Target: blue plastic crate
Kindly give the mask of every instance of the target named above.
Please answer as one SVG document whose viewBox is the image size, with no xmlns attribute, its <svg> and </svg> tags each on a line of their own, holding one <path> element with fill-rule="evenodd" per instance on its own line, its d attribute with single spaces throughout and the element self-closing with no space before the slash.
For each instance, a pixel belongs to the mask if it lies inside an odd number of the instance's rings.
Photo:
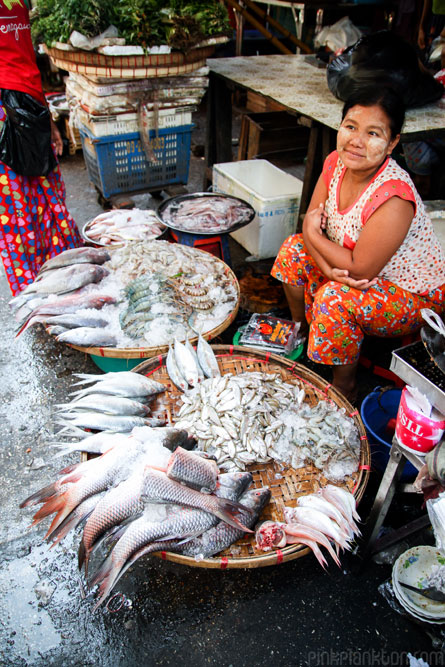
<svg viewBox="0 0 445 667">
<path fill-rule="evenodd" d="M 95 137 L 83 126 L 79 128 L 84 157 L 90 179 L 105 198 L 115 194 L 154 189 L 175 183 L 187 184 L 190 160 L 192 124 L 150 131 L 149 139 L 156 160 L 148 160 L 140 139 L 139 133 L 133 133 Z"/>
</svg>

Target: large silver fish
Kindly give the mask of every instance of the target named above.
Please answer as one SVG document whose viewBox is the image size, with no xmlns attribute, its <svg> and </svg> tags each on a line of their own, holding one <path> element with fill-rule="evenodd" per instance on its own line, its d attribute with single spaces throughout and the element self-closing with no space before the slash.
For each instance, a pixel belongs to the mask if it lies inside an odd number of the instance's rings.
<svg viewBox="0 0 445 667">
<path fill-rule="evenodd" d="M 71 402 L 62 404 L 56 404 L 56 407 L 60 408 L 62 413 L 77 412 L 87 410 L 106 414 L 123 415 L 132 415 L 141 416 L 148 415 L 152 412 L 149 407 L 143 403 L 124 397 L 98 393 L 92 393 Z"/>
<path fill-rule="evenodd" d="M 199 363 L 206 377 L 217 377 L 221 375 L 217 359 L 210 344 L 204 339 L 202 335 L 199 335 L 197 347 L 197 355 Z"/>
<path fill-rule="evenodd" d="M 64 418 L 55 421 L 63 426 L 74 426 L 79 428 L 108 431 L 112 432 L 125 433 L 130 431 L 136 426 L 152 425 L 150 419 L 132 415 L 120 415 L 106 414 L 90 411 L 64 414 Z"/>
<path fill-rule="evenodd" d="M 177 507 L 166 520 L 159 522 L 150 521 L 150 515 L 144 515 L 131 523 L 120 538 L 109 556 L 98 570 L 91 583 L 93 585 L 99 584 L 98 599 L 95 608 L 99 606 L 112 589 L 124 572 L 140 557 L 151 550 L 159 550 L 159 541 L 175 538 L 181 539 L 200 534 L 214 524 L 215 518 L 203 510 L 184 510 Z M 226 477 L 221 487 L 234 497 L 251 482 L 251 476 L 247 475 L 230 478 Z"/>
<path fill-rule="evenodd" d="M 208 532 L 184 544 L 181 553 L 188 556 L 202 556 L 206 558 L 216 554 L 225 549 L 235 542 L 243 537 L 245 531 L 239 528 L 222 521 L 214 527 L 210 528 Z M 254 526 L 271 497 L 270 489 L 265 487 L 257 489 L 247 490 L 239 499 L 241 504 L 250 510 L 250 512 L 242 510 L 237 514 L 237 518 L 245 524 L 250 530 Z"/>
<path fill-rule="evenodd" d="M 87 294 L 77 293 L 62 297 L 62 298 L 52 301 L 47 300 L 28 314 L 25 320 L 21 320 L 21 324 L 16 336 L 20 335 L 29 327 L 37 323 L 42 323 L 42 316 L 46 316 L 57 315 L 67 313 L 73 313 L 79 310 L 92 308 L 98 310 L 107 304 L 114 304 L 117 300 L 114 296 L 101 294 Z"/>
<path fill-rule="evenodd" d="M 98 313 L 94 312 L 89 312 L 79 311 L 75 313 L 69 313 L 52 316 L 42 316 L 42 320 L 47 325 L 59 325 L 67 328 L 73 328 L 89 326 L 90 327 L 106 327 L 109 323 L 107 319 L 106 319 Z"/>
<path fill-rule="evenodd" d="M 113 394 L 117 396 L 127 397 L 146 396 L 153 396 L 159 393 L 166 391 L 166 386 L 156 381 L 146 377 L 140 374 L 129 371 L 124 371 L 115 373 L 108 373 L 101 375 L 77 374 L 77 376 L 83 378 L 83 383 L 91 383 L 89 387 L 84 388 L 70 393 L 74 396 L 81 397 L 93 393 Z"/>
<path fill-rule="evenodd" d="M 80 265 L 74 265 L 61 268 L 56 271 L 51 271 L 46 277 L 42 277 L 41 280 L 35 281 L 22 291 L 27 294 L 33 293 L 42 294 L 63 294 L 72 292 L 88 284 L 100 282 L 109 272 L 105 267 L 95 264 L 84 264 Z"/>
<path fill-rule="evenodd" d="M 212 492 L 216 489 L 218 470 L 215 460 L 206 459 L 194 453 L 178 447 L 172 454 L 167 465 L 166 474 L 170 478 L 183 483 L 190 487 L 201 491 Z"/>
<path fill-rule="evenodd" d="M 43 272 L 50 270 L 58 269 L 69 265 L 87 263 L 98 264 L 102 264 L 110 259 L 110 254 L 105 248 L 81 247 L 79 248 L 69 249 L 46 261 L 41 267 L 39 271 L 39 275 Z"/>
<path fill-rule="evenodd" d="M 116 347 L 117 343 L 117 339 L 115 335 L 103 328 L 97 327 L 86 327 L 86 326 L 67 330 L 56 336 L 56 341 L 86 347 Z"/>
<path fill-rule="evenodd" d="M 129 478 L 107 493 L 96 506 L 87 521 L 84 529 L 78 555 L 79 570 L 84 563 L 86 575 L 90 555 L 100 537 L 109 529 L 132 517 L 135 517 L 142 512 L 146 503 L 142 497 L 145 483 L 145 477 L 144 470 L 137 469 Z M 218 488 L 216 494 L 219 498 L 224 498 L 235 502 L 241 494 L 252 481 L 251 473 L 237 473 L 233 474 L 227 473 L 218 477 Z M 208 528 L 219 520 L 217 516 L 208 514 Z M 144 518 L 151 520 L 146 510 Z M 138 466 L 142 465 L 143 459 L 138 459 Z"/>
</svg>

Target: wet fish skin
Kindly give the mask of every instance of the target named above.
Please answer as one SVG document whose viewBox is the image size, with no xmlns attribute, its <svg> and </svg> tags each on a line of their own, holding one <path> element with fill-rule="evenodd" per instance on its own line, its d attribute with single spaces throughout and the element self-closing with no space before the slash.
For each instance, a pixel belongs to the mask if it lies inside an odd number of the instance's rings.
<svg viewBox="0 0 445 667">
<path fill-rule="evenodd" d="M 99 346 L 102 347 L 115 347 L 117 344 L 117 340 L 115 336 L 104 329 L 93 327 L 77 327 L 79 328 L 69 329 L 55 337 L 58 342 L 61 342 L 80 346 L 93 347 Z"/>
<path fill-rule="evenodd" d="M 188 556 L 193 556 L 202 555 L 206 558 L 216 554 L 225 549 L 235 542 L 243 537 L 245 531 L 239 528 L 235 528 L 223 522 L 221 522 L 200 537 L 197 537 L 183 545 L 180 549 L 181 553 Z M 251 510 L 251 513 L 241 510 L 237 515 L 240 519 L 247 527 L 252 528 L 258 520 L 264 508 L 270 500 L 271 494 L 270 489 L 264 487 L 259 489 L 246 490 L 240 497 L 239 501 L 242 505 Z"/>
<path fill-rule="evenodd" d="M 199 491 L 213 492 L 216 487 L 218 472 L 218 468 L 215 461 L 210 459 L 206 459 L 184 449 L 178 447 L 172 454 L 168 463 L 166 473 L 168 477 Z"/>
<path fill-rule="evenodd" d="M 46 541 L 52 543 L 50 548 L 52 548 L 58 544 L 69 532 L 85 522 L 96 506 L 106 493 L 106 491 L 102 491 L 92 496 L 90 496 L 83 501 L 64 519 L 60 525 L 47 536 Z"/>
<path fill-rule="evenodd" d="M 251 531 L 234 516 L 235 511 L 242 509 L 249 513 L 247 509 L 235 502 L 219 498 L 214 495 L 208 495 L 190 488 L 168 478 L 166 474 L 149 468 L 146 472 L 143 496 L 146 501 L 163 502 L 167 502 L 183 506 L 193 507 L 197 509 L 201 509 L 218 517 L 223 521 L 242 529 L 244 533 Z"/>
<path fill-rule="evenodd" d="M 152 523 L 146 513 L 141 517 L 132 522 L 124 531 L 118 530 L 119 538 L 110 555 L 104 562 L 92 580 L 91 585 L 100 584 L 99 599 L 95 608 L 99 606 L 115 585 L 119 579 L 136 560 L 145 554 L 160 550 L 164 546 L 177 545 L 185 537 L 202 532 L 208 527 L 212 526 L 218 521 L 217 517 L 198 509 L 182 510 L 172 514 L 172 518 L 161 522 Z M 220 484 L 218 488 L 219 497 L 237 499 L 252 480 L 250 473 L 229 473 L 219 476 Z M 179 539 L 172 540 L 171 535 Z"/>
<path fill-rule="evenodd" d="M 110 295 L 99 294 L 79 294 L 78 293 L 65 296 L 55 301 L 46 301 L 28 314 L 26 319 L 20 323 L 16 336 L 18 336 L 22 333 L 29 327 L 41 322 L 41 317 L 66 313 L 73 313 L 80 309 L 90 308 L 100 310 L 105 304 L 113 304 L 117 302 L 116 298 Z"/>
<path fill-rule="evenodd" d="M 59 325 L 67 328 L 75 328 L 84 326 L 99 327 L 104 327 L 108 326 L 108 320 L 98 314 L 100 313 L 84 313 L 81 311 L 74 313 L 69 313 L 47 317 L 43 320 L 47 326 L 52 325 Z"/>
<path fill-rule="evenodd" d="M 92 454 L 102 454 L 116 446 L 125 446 L 129 437 L 128 433 L 122 433 L 102 431 L 94 434 L 91 434 L 79 441 L 70 443 L 60 442 L 51 442 L 52 446 L 60 450 L 56 455 L 56 457 L 70 454 L 77 451 L 81 451 Z"/>
<path fill-rule="evenodd" d="M 34 516 L 31 526 L 35 525 L 51 514 L 56 514 L 44 538 L 45 540 L 83 500 L 106 489 L 113 483 L 117 476 L 123 474 L 121 467 L 122 458 L 120 453 L 115 447 L 101 456 L 86 462 L 88 464 L 68 475 L 63 478 L 63 484 L 56 493 L 50 496 Z M 28 499 L 20 506 L 26 506 Z M 41 492 L 39 501 L 43 501 Z M 39 492 L 30 497 L 37 496 Z"/>
<path fill-rule="evenodd" d="M 99 412 L 89 412 L 77 413 L 72 416 L 66 414 L 64 418 L 56 421 L 63 426 L 73 426 L 86 429 L 101 430 L 123 433 L 131 431 L 136 426 L 150 425 L 149 421 L 143 417 L 119 415 L 106 415 Z"/>
<path fill-rule="evenodd" d="M 56 407 L 61 409 L 61 412 L 66 414 L 74 412 L 88 411 L 99 412 L 106 414 L 123 415 L 129 416 L 133 415 L 138 416 L 145 416 L 151 414 L 150 408 L 146 404 L 124 397 L 97 393 L 93 393 L 64 404 L 56 404 Z"/>
<path fill-rule="evenodd" d="M 91 582 L 92 586 L 99 584 L 97 600 L 94 611 L 99 607 L 117 582 L 123 572 L 128 559 L 143 546 L 161 539 L 165 539 L 170 536 L 177 538 L 182 538 L 202 533 L 208 526 L 212 519 L 205 511 L 193 511 L 183 510 L 172 518 L 161 522 L 147 521 L 144 516 L 132 522 L 112 550 L 111 553 L 98 570 Z"/>
<path fill-rule="evenodd" d="M 98 539 L 111 527 L 118 525 L 129 517 L 142 513 L 144 506 L 144 502 L 141 497 L 144 483 L 144 470 L 136 470 L 128 479 L 123 481 L 116 487 L 110 490 L 96 506 L 86 522 L 78 552 L 78 565 L 80 570 L 85 564 L 85 576 L 87 576 L 90 555 Z"/>
<path fill-rule="evenodd" d="M 178 366 L 175 356 L 174 349 L 170 344 L 166 359 L 166 366 L 169 377 L 179 390 L 185 391 L 188 386 L 186 381 L 183 377 Z"/>
<path fill-rule="evenodd" d="M 106 268 L 96 264 L 83 264 L 64 267 L 52 272 L 46 277 L 34 282 L 25 288 L 24 293 L 51 294 L 63 294 L 72 292 L 88 284 L 100 282 L 109 272 Z"/>
<path fill-rule="evenodd" d="M 70 265 L 75 264 L 87 263 L 102 264 L 111 259 L 109 252 L 105 249 L 101 248 L 84 247 L 83 247 L 66 250 L 52 258 L 48 259 L 41 267 L 39 271 L 39 275 L 45 271 L 57 269 Z"/>
<path fill-rule="evenodd" d="M 199 377 L 197 364 L 194 357 L 188 348 L 176 338 L 173 345 L 174 354 L 177 366 L 181 375 L 188 385 L 193 387 L 197 385 Z"/>
<path fill-rule="evenodd" d="M 216 377 L 221 375 L 218 363 L 212 348 L 200 333 L 198 340 L 197 349 L 198 362 L 207 378 Z"/>
<path fill-rule="evenodd" d="M 128 390 L 127 394 L 122 391 L 119 395 L 124 396 L 153 396 L 166 391 L 166 387 L 162 384 L 139 373 L 128 371 L 123 371 L 119 372 L 110 372 L 102 375 L 86 374 L 74 374 L 82 380 L 74 385 L 83 384 L 89 384 L 90 386 L 73 393 L 79 395 L 82 393 L 118 393 L 119 388 Z M 109 389 L 116 390 L 115 392 L 107 390 Z"/>
</svg>

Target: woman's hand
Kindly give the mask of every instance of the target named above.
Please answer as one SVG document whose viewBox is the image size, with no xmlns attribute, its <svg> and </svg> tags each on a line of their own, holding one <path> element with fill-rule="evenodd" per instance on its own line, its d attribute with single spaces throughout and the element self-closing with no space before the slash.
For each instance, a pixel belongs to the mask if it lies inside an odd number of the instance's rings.
<svg viewBox="0 0 445 667">
<path fill-rule="evenodd" d="M 308 211 L 305 217 L 305 225 L 306 229 L 309 234 L 315 233 L 319 234 L 323 234 L 323 232 L 326 228 L 327 222 L 327 215 L 323 203 L 320 203 L 318 207 Z"/>
<path fill-rule="evenodd" d="M 377 279 L 375 278 L 371 280 L 363 279 L 358 280 L 354 279 L 349 276 L 349 272 L 345 269 L 333 268 L 331 272 L 331 279 L 335 281 L 346 285 L 352 288 L 363 290 L 367 289 L 377 283 Z"/>
<path fill-rule="evenodd" d="M 63 141 L 61 135 L 57 126 L 53 119 L 51 117 L 51 141 L 55 146 L 56 154 L 61 156 L 63 152 Z"/>
</svg>

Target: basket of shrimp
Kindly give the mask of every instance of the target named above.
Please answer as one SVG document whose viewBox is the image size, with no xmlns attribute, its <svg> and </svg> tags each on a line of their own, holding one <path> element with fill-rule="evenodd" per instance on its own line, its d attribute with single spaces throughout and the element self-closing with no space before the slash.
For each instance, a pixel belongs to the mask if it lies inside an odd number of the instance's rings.
<svg viewBox="0 0 445 667">
<path fill-rule="evenodd" d="M 102 603 L 128 568 L 142 555 L 154 554 L 166 560 L 203 568 L 250 568 L 274 565 L 313 553 L 324 568 L 332 561 L 340 565 L 341 550 L 350 549 L 360 529 L 357 508 L 367 485 L 370 460 L 369 445 L 358 411 L 335 389 L 304 366 L 273 354 L 238 346 L 211 345 L 200 335 L 196 347 L 176 341 L 167 353 L 143 362 L 131 371 L 96 375 L 80 374 L 70 402 L 59 406 L 57 422 L 62 426 L 53 445 L 62 449 L 60 455 L 81 451 L 81 462 L 60 471 L 58 480 L 27 497 L 21 507 L 43 504 L 34 516 L 33 526 L 55 514 L 44 538 L 54 546 L 78 525 L 83 525 L 79 547 L 79 566 L 83 568 L 88 586 L 97 593 L 96 607 Z"/>
<path fill-rule="evenodd" d="M 42 323 L 57 340 L 91 356 L 92 360 L 104 371 L 118 371 L 129 370 L 145 359 L 167 352 L 170 344 L 177 338 L 182 341 L 189 339 L 195 344 L 199 333 L 208 340 L 217 336 L 231 324 L 237 315 L 240 299 L 239 283 L 231 268 L 220 259 L 203 250 L 162 240 L 132 241 L 120 247 L 85 247 L 68 250 L 49 260 L 43 265 L 35 281 L 10 303 L 20 324 L 19 334 L 36 323 Z"/>
</svg>

